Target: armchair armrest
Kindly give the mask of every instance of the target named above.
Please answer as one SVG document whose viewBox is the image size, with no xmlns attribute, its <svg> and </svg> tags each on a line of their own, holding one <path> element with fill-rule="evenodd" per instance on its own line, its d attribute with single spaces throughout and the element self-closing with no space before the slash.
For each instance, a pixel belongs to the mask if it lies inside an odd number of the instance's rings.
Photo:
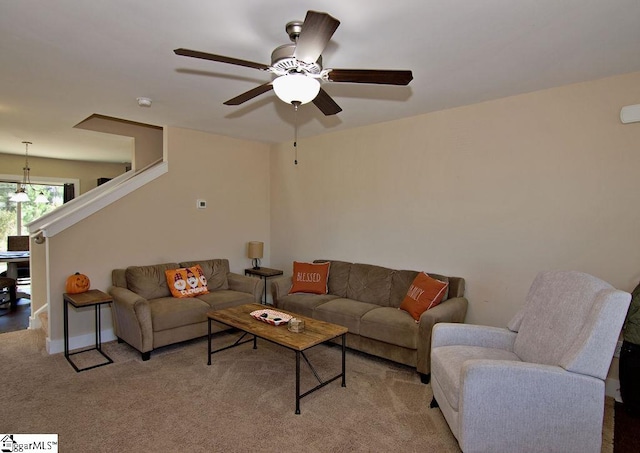
<svg viewBox="0 0 640 453">
<path fill-rule="evenodd" d="M 292 286 L 292 276 L 286 277 L 281 277 L 271 280 L 271 289 L 274 307 L 278 307 L 278 303 L 279 299 L 280 299 L 288 294 Z"/>
<path fill-rule="evenodd" d="M 418 343 L 416 368 L 418 372 L 427 375 L 430 373 L 430 358 L 432 330 L 436 323 L 446 322 L 455 323 L 463 322 L 466 314 L 468 303 L 467 299 L 463 297 L 458 297 L 447 299 L 437 306 L 422 313 L 419 322 L 419 336 L 420 340 Z"/>
<path fill-rule="evenodd" d="M 517 334 L 507 329 L 494 327 L 465 324 L 439 323 L 433 327 L 431 346 L 434 348 L 443 346 L 456 345 L 479 346 L 483 347 L 501 349 L 509 351 L 513 351 L 513 346 Z"/>
<path fill-rule="evenodd" d="M 112 309 L 116 335 L 123 340 L 143 353 L 153 349 L 153 332 L 151 314 L 148 300 L 125 288 L 112 286 L 108 291 L 113 299 Z"/>
<path fill-rule="evenodd" d="M 474 449 L 481 451 L 504 451 L 504 446 L 509 445 L 511 451 L 529 451 L 534 444 L 537 451 L 600 451 L 603 410 L 604 385 L 602 381 L 593 377 L 569 372 L 560 367 L 513 361 L 497 360 L 470 360 L 462 367 L 459 409 L 459 422 L 466 427 L 459 444 L 463 450 Z M 580 425 L 582 445 L 575 445 L 575 437 L 562 435 L 576 429 Z M 568 438 L 567 444 L 561 445 L 557 441 Z M 555 433 L 546 437 L 543 433 Z"/>
<path fill-rule="evenodd" d="M 235 273 L 229 272 L 227 275 L 229 289 L 236 291 L 248 293 L 253 295 L 256 303 L 260 303 L 264 289 L 264 283 L 262 279 L 250 277 Z"/>
</svg>

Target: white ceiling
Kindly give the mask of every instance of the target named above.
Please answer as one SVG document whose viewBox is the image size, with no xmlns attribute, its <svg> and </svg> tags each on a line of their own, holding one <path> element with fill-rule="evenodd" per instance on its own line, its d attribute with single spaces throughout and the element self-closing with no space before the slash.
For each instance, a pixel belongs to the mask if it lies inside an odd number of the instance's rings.
<svg viewBox="0 0 640 453">
<path fill-rule="evenodd" d="M 278 100 L 272 91 L 237 107 L 223 106 L 223 102 L 271 79 L 269 74 L 253 69 L 178 56 L 172 50 L 181 47 L 269 64 L 272 49 L 289 41 L 284 29 L 286 22 L 303 19 L 308 9 L 327 12 L 342 22 L 323 54 L 324 68 L 371 69 L 411 69 L 415 78 L 408 87 L 337 83 L 326 83 L 322 86 L 344 110 L 338 115 L 326 117 L 311 103 L 301 107 L 299 138 L 375 123 L 536 90 L 640 70 L 640 0 L 315 0 L 227 0 L 2 0 L 0 8 L 0 153 L 24 154 L 23 140 L 33 141 L 29 155 L 73 159 L 115 162 L 130 161 L 130 141 L 122 138 L 72 128 L 93 113 L 161 126 L 176 126 L 269 143 L 283 142 L 293 139 L 293 108 Z M 151 108 L 138 107 L 136 97 L 153 98 Z"/>
</svg>

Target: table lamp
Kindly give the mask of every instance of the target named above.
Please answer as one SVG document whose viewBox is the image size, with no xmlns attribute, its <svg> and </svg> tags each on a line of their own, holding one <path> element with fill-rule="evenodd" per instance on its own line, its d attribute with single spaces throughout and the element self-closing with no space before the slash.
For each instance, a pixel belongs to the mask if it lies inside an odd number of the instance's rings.
<svg viewBox="0 0 640 453">
<path fill-rule="evenodd" d="M 250 241 L 248 244 L 248 257 L 252 259 L 253 269 L 260 269 L 260 260 L 263 256 L 264 243 L 257 241 Z"/>
</svg>

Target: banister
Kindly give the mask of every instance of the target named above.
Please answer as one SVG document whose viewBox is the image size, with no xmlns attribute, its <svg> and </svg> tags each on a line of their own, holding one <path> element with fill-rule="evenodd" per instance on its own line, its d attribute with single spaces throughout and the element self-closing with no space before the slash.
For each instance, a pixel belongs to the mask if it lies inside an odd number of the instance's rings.
<svg viewBox="0 0 640 453">
<path fill-rule="evenodd" d="M 77 197 L 51 212 L 44 215 L 26 225 L 30 235 L 42 238 L 51 237 L 57 234 L 105 207 L 162 175 L 168 171 L 168 164 L 161 159 L 154 162 L 139 170 L 131 170 Z"/>
</svg>

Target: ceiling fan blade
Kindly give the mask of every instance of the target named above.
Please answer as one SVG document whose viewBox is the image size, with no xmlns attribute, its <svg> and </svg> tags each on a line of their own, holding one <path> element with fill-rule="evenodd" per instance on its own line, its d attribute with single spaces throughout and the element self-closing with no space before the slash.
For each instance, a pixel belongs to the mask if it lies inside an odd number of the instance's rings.
<svg viewBox="0 0 640 453">
<path fill-rule="evenodd" d="M 296 59 L 309 63 L 313 63 L 317 61 L 335 31 L 341 22 L 328 14 L 309 10 L 302 25 L 302 30 L 297 40 L 294 55 Z"/>
<path fill-rule="evenodd" d="M 342 109 L 331 97 L 326 91 L 320 88 L 318 95 L 314 98 L 312 102 L 327 116 L 336 114 L 342 111 Z"/>
<path fill-rule="evenodd" d="M 411 70 L 371 70 L 349 69 L 331 69 L 328 73 L 328 80 L 334 82 L 368 83 L 373 84 L 406 85 L 413 79 Z"/>
<path fill-rule="evenodd" d="M 267 70 L 271 67 L 263 64 L 245 60 L 228 57 L 197 51 L 180 48 L 174 50 L 174 53 L 178 55 L 196 58 L 242 66 L 263 70 Z"/>
<path fill-rule="evenodd" d="M 223 103 L 226 105 L 239 105 L 260 95 L 273 89 L 272 83 L 268 82 L 239 95 Z"/>
</svg>

